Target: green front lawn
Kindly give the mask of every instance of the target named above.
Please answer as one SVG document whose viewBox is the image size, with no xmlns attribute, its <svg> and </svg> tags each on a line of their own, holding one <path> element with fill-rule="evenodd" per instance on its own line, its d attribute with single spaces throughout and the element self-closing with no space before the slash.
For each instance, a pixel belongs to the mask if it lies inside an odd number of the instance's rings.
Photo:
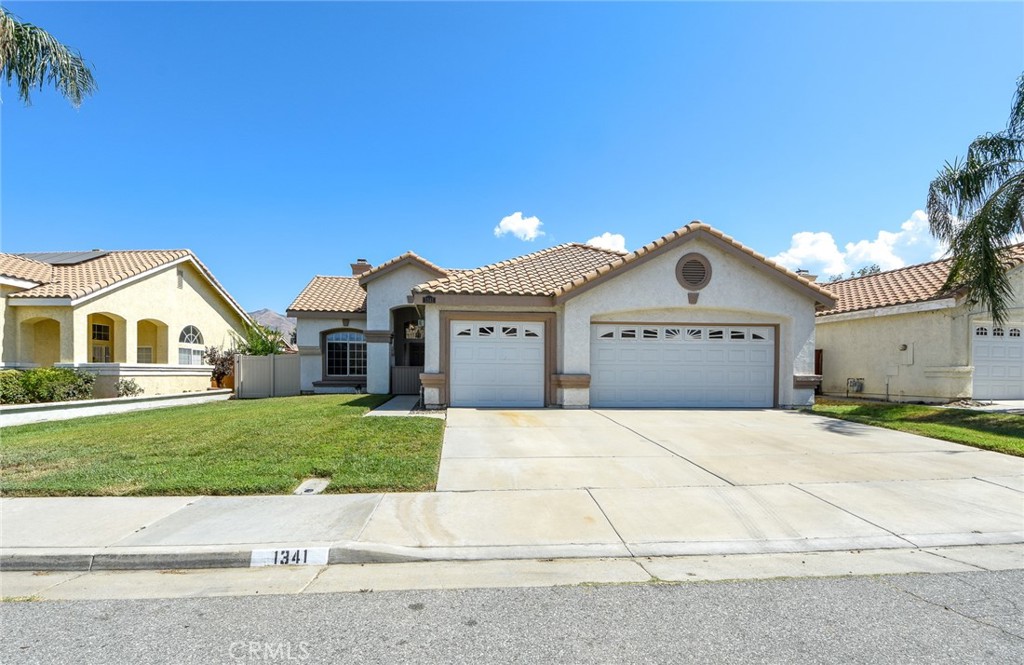
<svg viewBox="0 0 1024 665">
<path fill-rule="evenodd" d="M 879 426 L 1018 456 L 1024 456 L 1024 416 L 998 413 L 990 413 L 963 409 L 941 408 L 917 405 L 886 403 L 856 403 L 832 401 L 826 399 L 814 404 L 813 413 L 865 424 Z"/>
<path fill-rule="evenodd" d="M 0 494 L 7 496 L 233 495 L 290 493 L 305 477 L 330 477 L 329 493 L 430 490 L 435 487 L 444 422 L 433 418 L 361 418 L 362 414 L 389 399 L 385 396 L 355 395 L 327 395 L 257 400 L 240 400 L 6 428 L 0 434 Z"/>
</svg>

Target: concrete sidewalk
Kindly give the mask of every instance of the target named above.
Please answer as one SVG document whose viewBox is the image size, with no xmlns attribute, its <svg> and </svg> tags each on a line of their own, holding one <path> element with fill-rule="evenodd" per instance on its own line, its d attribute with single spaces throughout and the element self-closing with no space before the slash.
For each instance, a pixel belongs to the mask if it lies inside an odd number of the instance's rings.
<svg viewBox="0 0 1024 665">
<path fill-rule="evenodd" d="M 1019 476 L 969 479 L 630 489 L 485 491 L 354 495 L 118 498 L 13 498 L 0 500 L 0 567 L 6 570 L 92 570 L 239 567 L 268 563 L 272 552 L 289 551 L 290 563 L 379 563 L 424 560 L 529 559 L 773 553 L 933 547 L 1024 542 L 1024 483 Z"/>
</svg>

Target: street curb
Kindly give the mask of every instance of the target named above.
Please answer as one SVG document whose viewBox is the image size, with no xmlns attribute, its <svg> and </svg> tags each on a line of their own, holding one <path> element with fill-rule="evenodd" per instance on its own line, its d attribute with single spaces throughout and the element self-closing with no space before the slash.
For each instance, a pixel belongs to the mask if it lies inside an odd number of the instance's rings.
<svg viewBox="0 0 1024 665">
<path fill-rule="evenodd" d="M 868 542 L 857 543 L 847 539 L 829 539 L 797 541 L 762 541 L 659 543 L 657 547 L 628 547 L 620 543 L 576 545 L 506 546 L 426 548 L 347 542 L 334 544 L 328 548 L 312 547 L 308 543 L 246 546 L 209 546 L 141 551 L 137 548 L 111 548 L 91 551 L 49 552 L 41 548 L 20 552 L 15 549 L 0 552 L 0 571 L 56 571 L 69 572 L 230 568 L 251 567 L 254 551 L 320 549 L 328 549 L 326 565 L 399 563 L 425 561 L 471 561 L 528 559 L 635 558 L 678 556 L 720 556 L 750 554 L 786 554 L 847 551 L 876 551 L 913 548 L 919 549 L 960 546 L 976 546 L 1024 543 L 1024 535 L 1016 531 L 997 534 L 942 534 L 896 543 Z M 325 565 L 321 562 L 306 565 Z"/>
</svg>

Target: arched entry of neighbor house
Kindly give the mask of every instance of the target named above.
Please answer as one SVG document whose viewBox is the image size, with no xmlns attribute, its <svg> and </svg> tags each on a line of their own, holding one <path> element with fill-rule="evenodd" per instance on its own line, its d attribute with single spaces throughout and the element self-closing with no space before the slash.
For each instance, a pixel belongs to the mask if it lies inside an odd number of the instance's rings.
<svg viewBox="0 0 1024 665">
<path fill-rule="evenodd" d="M 89 343 L 88 350 L 88 363 L 126 363 L 125 332 L 126 319 L 110 313 L 94 313 L 87 316 L 87 331 Z"/>
<path fill-rule="evenodd" d="M 22 321 L 20 334 L 22 346 L 20 354 L 22 362 L 32 363 L 41 366 L 51 366 L 61 361 L 61 326 L 58 320 L 46 317 L 36 317 Z"/>
<path fill-rule="evenodd" d="M 168 326 L 159 320 L 151 319 L 142 319 L 137 324 L 137 362 L 144 364 L 168 364 Z"/>
<path fill-rule="evenodd" d="M 405 306 L 392 309 L 392 360 L 390 390 L 392 394 L 420 394 L 420 375 L 423 371 L 425 352 L 424 320 L 418 309 L 413 306 Z"/>
</svg>

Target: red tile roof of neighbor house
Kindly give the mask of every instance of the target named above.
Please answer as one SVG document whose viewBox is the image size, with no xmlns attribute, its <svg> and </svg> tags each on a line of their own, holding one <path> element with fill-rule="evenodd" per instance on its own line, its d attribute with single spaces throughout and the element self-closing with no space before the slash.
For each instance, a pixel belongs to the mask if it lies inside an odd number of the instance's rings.
<svg viewBox="0 0 1024 665">
<path fill-rule="evenodd" d="M 359 276 L 328 276 L 316 275 L 289 306 L 286 311 L 307 312 L 366 313 L 366 292 L 359 282 Z"/>
<path fill-rule="evenodd" d="M 947 290 L 943 288 L 952 263 L 952 259 L 943 259 L 914 265 L 865 276 L 836 281 L 825 285 L 838 297 L 836 307 L 820 312 L 816 316 L 824 316 L 906 304 L 925 302 L 955 296 L 959 289 Z M 1009 269 L 1024 263 L 1024 243 L 1006 248 L 1005 263 Z"/>
<path fill-rule="evenodd" d="M 68 298 L 74 300 L 162 266 L 184 259 L 190 259 L 238 312 L 248 321 L 248 317 L 208 269 L 189 249 L 173 250 L 127 250 L 34 254 L 38 257 L 80 255 L 83 259 L 73 263 L 49 262 L 12 254 L 0 254 L 0 274 L 39 283 L 40 285 L 10 294 L 9 298 Z"/>
</svg>

